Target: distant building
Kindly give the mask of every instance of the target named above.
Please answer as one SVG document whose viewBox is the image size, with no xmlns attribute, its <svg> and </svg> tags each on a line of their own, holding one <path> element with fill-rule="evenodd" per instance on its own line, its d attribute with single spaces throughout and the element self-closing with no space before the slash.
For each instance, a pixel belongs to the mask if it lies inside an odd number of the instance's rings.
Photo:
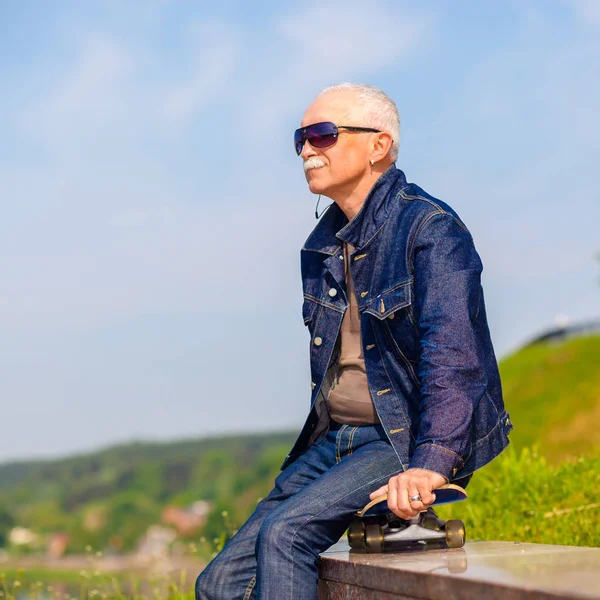
<svg viewBox="0 0 600 600">
<path fill-rule="evenodd" d="M 168 506 L 162 511 L 161 519 L 163 524 L 174 526 L 179 536 L 187 536 L 192 535 L 205 524 L 212 508 L 212 503 L 205 501 L 196 501 L 191 506 L 184 508 L 172 506 Z"/>
<path fill-rule="evenodd" d="M 158 525 L 151 525 L 148 529 L 145 535 L 138 544 L 137 550 L 138 554 L 147 557 L 159 557 L 167 555 L 169 546 L 176 538 L 177 534 L 172 528 Z"/>
<path fill-rule="evenodd" d="M 58 558 L 62 556 L 65 552 L 71 540 L 70 536 L 64 532 L 56 532 L 51 534 L 48 539 L 47 552 L 48 556 L 52 558 Z"/>
<path fill-rule="evenodd" d="M 12 529 L 9 534 L 9 541 L 12 545 L 19 546 L 34 546 L 38 544 L 39 538 L 38 534 L 29 529 L 22 527 L 17 526 Z"/>
</svg>

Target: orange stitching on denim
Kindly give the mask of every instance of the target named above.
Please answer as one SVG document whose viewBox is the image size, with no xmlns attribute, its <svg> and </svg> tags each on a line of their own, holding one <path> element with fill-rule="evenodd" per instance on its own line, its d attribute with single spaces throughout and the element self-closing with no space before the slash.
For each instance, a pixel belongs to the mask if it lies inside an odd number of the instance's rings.
<svg viewBox="0 0 600 600">
<path fill-rule="evenodd" d="M 341 441 L 343 434 L 344 430 L 349 426 L 345 424 L 343 424 L 338 433 L 337 446 L 336 464 L 341 461 Z"/>
<path fill-rule="evenodd" d="M 417 448 L 429 446 L 430 447 L 436 448 L 446 453 L 456 457 L 460 460 L 461 465 L 464 464 L 464 460 L 457 454 L 451 450 L 439 445 L 431 443 L 424 443 L 417 446 Z"/>
<path fill-rule="evenodd" d="M 493 428 L 489 431 L 487 435 L 482 438 L 481 438 L 471 445 L 475 447 L 477 446 L 491 436 L 494 432 L 501 424 L 503 420 L 504 419 L 498 419 L 496 423 Z"/>
<path fill-rule="evenodd" d="M 443 214 L 450 214 L 443 209 L 439 204 L 428 198 L 419 194 L 407 194 L 402 188 L 398 195 L 404 199 L 408 201 L 419 200 L 427 203 L 435 207 Z"/>
<path fill-rule="evenodd" d="M 349 437 L 348 448 L 348 455 L 352 455 L 352 446 L 355 434 L 358 429 L 358 426 L 355 426 L 351 433 Z"/>
<path fill-rule="evenodd" d="M 414 276 L 409 276 L 408 278 L 384 290 L 380 294 L 380 296 L 389 294 L 402 288 L 410 285 L 414 280 Z M 409 296 L 410 294 L 410 287 L 409 289 Z"/>
<path fill-rule="evenodd" d="M 412 297 L 410 285 L 414 282 L 414 278 L 412 276 L 407 279 L 383 291 L 375 298 L 367 302 L 365 312 L 373 315 L 380 319 L 382 319 L 386 312 L 394 312 L 411 305 L 412 301 Z M 392 297 L 390 301 L 393 306 L 386 308 L 382 297 L 387 296 L 402 289 L 400 288 L 407 288 L 402 291 L 408 299 L 399 300 Z M 377 299 L 380 299 L 380 308 L 377 310 L 376 303 Z"/>
<path fill-rule="evenodd" d="M 427 213 L 419 225 L 411 241 L 410 245 L 407 244 L 407 252 L 405 258 L 406 262 L 412 275 L 414 271 L 414 266 L 411 260 L 415 243 L 418 236 L 422 228 L 435 216 L 442 214 L 448 214 L 444 212 L 437 212 Z"/>
<path fill-rule="evenodd" d="M 311 340 L 311 350 L 313 346 L 314 339 L 319 336 L 316 335 L 318 327 L 321 317 L 323 313 L 322 309 L 318 311 L 313 330 L 313 332 Z"/>
<path fill-rule="evenodd" d="M 323 299 L 318 298 L 306 293 L 305 293 L 303 297 L 321 306 L 324 306 L 332 309 L 338 312 L 343 313 L 344 311 L 340 309 L 340 307 Z"/>
<path fill-rule="evenodd" d="M 244 600 L 249 600 L 251 593 L 254 588 L 256 581 L 256 576 L 253 576 L 248 585 L 244 594 L 243 599 Z"/>
<path fill-rule="evenodd" d="M 394 394 L 395 392 L 397 397 L 398 396 L 393 382 L 389 375 L 389 374 L 385 365 L 385 362 L 382 355 L 380 350 L 381 362 L 382 366 L 391 385 L 394 390 Z M 398 406 L 406 423 L 409 423 L 407 418 L 404 410 L 401 403 L 398 400 Z M 409 427 L 409 433 L 412 439 L 415 439 L 411 429 Z"/>
</svg>

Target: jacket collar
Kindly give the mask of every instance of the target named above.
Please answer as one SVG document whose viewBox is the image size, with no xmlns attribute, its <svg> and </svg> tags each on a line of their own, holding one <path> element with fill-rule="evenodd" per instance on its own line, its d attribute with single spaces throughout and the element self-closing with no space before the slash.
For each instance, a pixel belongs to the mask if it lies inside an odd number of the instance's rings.
<svg viewBox="0 0 600 600">
<path fill-rule="evenodd" d="M 389 204 L 386 200 L 393 189 L 398 189 L 406 185 L 406 177 L 402 171 L 393 164 L 380 176 L 369 192 L 359 211 L 350 222 L 346 216 L 336 203 L 332 203 L 305 242 L 303 250 L 311 250 L 332 255 L 340 250 L 340 241 L 348 243 L 358 249 L 362 248 L 380 228 L 387 217 L 389 209 Z"/>
</svg>

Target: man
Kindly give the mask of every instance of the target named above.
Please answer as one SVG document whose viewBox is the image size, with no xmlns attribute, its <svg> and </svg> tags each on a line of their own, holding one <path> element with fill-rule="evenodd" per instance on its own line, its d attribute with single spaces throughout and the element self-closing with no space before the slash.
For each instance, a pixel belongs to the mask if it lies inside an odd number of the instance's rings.
<svg viewBox="0 0 600 600">
<path fill-rule="evenodd" d="M 436 488 L 451 480 L 466 485 L 473 471 L 485 465 L 506 447 L 512 426 L 503 404 L 500 379 L 488 327 L 480 278 L 482 265 L 469 231 L 453 209 L 407 181 L 403 172 L 395 167 L 399 140 L 399 118 L 395 104 L 382 92 L 370 86 L 343 84 L 325 89 L 308 108 L 294 138 L 295 150 L 302 157 L 309 190 L 334 200 L 300 251 L 304 295 L 303 316 L 310 333 L 311 412 L 269 495 L 259 503 L 254 513 L 198 578 L 195 596 L 200 600 L 309 600 L 317 598 L 318 556 L 343 535 L 355 511 L 387 491 L 390 511 L 407 520 L 433 504 Z"/>
</svg>

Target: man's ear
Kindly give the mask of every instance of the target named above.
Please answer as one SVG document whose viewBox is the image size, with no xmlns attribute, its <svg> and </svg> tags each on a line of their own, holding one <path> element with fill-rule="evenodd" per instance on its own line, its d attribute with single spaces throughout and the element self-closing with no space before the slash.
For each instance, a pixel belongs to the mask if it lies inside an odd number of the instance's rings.
<svg viewBox="0 0 600 600">
<path fill-rule="evenodd" d="M 379 133 L 374 141 L 372 153 L 372 159 L 377 162 L 383 159 L 388 155 L 391 150 L 392 145 L 393 141 L 391 134 L 386 132 Z"/>
</svg>

